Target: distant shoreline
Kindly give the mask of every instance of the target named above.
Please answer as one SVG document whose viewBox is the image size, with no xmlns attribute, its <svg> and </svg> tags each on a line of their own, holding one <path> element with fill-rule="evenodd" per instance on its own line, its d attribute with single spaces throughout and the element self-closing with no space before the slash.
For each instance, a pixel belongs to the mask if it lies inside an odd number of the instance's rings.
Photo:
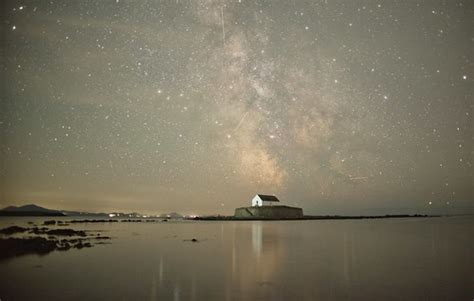
<svg viewBox="0 0 474 301">
<path fill-rule="evenodd" d="M 304 216 L 300 218 L 237 218 L 233 216 L 207 216 L 190 218 L 186 218 L 186 220 L 207 221 L 285 221 L 292 220 L 290 221 L 299 220 L 336 220 L 359 219 L 375 219 L 398 218 L 420 218 L 439 217 L 442 215 L 428 215 L 416 214 L 414 215 L 387 215 L 365 216 L 341 216 L 337 215 L 315 216 Z"/>
</svg>

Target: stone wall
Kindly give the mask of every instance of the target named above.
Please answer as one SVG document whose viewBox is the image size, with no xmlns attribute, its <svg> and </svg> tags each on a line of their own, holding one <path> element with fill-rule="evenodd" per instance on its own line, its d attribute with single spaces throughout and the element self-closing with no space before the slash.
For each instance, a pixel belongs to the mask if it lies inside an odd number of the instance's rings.
<svg viewBox="0 0 474 301">
<path fill-rule="evenodd" d="M 303 218 L 303 212 L 302 208 L 293 207 L 285 206 L 263 206 L 259 207 L 246 207 L 236 208 L 234 218 L 251 219 L 288 219 Z"/>
</svg>

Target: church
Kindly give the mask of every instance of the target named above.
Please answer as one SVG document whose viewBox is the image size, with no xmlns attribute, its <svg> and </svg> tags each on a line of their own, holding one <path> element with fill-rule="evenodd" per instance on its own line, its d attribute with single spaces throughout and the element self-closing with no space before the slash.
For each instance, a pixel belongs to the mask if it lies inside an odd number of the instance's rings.
<svg viewBox="0 0 474 301">
<path fill-rule="evenodd" d="M 281 203 L 277 197 L 273 195 L 257 194 L 251 200 L 251 207 L 246 207 L 236 208 L 235 211 L 234 218 L 239 219 L 273 220 L 292 219 L 299 219 L 304 217 L 302 208 L 293 207 L 282 205 L 275 205 Z"/>
</svg>

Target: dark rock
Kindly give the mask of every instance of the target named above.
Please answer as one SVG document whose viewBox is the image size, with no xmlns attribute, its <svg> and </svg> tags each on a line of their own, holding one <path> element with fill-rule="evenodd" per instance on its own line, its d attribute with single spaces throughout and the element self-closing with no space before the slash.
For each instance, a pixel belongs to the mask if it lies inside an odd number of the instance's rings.
<svg viewBox="0 0 474 301">
<path fill-rule="evenodd" d="M 67 242 L 64 243 L 58 247 L 58 250 L 61 251 L 66 251 L 70 249 L 71 247 L 71 245 Z"/>
<path fill-rule="evenodd" d="M 49 221 L 44 221 L 43 225 L 55 225 L 56 223 L 56 221 L 54 220 L 47 220 Z"/>
<path fill-rule="evenodd" d="M 50 229 L 46 227 L 40 227 L 27 228 L 16 226 L 12 226 L 0 230 L 0 233 L 5 234 L 9 234 L 22 233 L 26 232 L 38 235 L 48 235 L 48 239 L 43 237 L 16 238 L 0 239 L 0 261 L 19 256 L 29 254 L 34 254 L 43 255 L 55 250 L 60 251 L 65 251 L 74 248 L 79 249 L 86 248 L 90 248 L 95 245 L 87 240 L 94 239 L 99 241 L 98 244 L 105 244 L 104 240 L 110 240 L 112 237 L 103 236 L 99 233 L 96 233 L 88 235 L 86 231 L 69 229 Z M 64 236 L 73 237 L 75 238 L 63 239 L 57 239 L 56 236 Z M 108 220 L 100 220 L 104 222 Z"/>
<path fill-rule="evenodd" d="M 35 237 L 33 238 L 24 238 L 26 239 L 16 238 L 0 239 L 0 250 L 2 250 L 0 253 L 0 260 L 3 260 L 21 255 L 32 254 L 44 255 L 55 250 L 57 246 L 56 245 L 56 241 L 51 241 L 41 237 Z"/>
<path fill-rule="evenodd" d="M 36 227 L 34 227 L 29 229 L 29 233 L 38 234 L 45 234 L 45 230 L 46 231 L 49 229 L 45 227 L 40 228 Z"/>
<path fill-rule="evenodd" d="M 86 232 L 81 230 L 75 231 L 77 230 L 69 229 L 52 229 L 54 230 L 45 231 L 45 234 L 51 235 L 64 236 L 78 236 L 83 237 L 87 236 Z"/>
<path fill-rule="evenodd" d="M 100 240 L 107 240 L 112 239 L 110 237 L 106 236 L 99 236 L 95 237 L 95 239 Z"/>
<path fill-rule="evenodd" d="M 88 248 L 92 247 L 92 244 L 88 242 L 84 242 L 84 243 L 81 241 L 79 241 L 76 245 L 72 246 L 77 249 Z"/>
<path fill-rule="evenodd" d="M 25 228 L 17 226 L 12 226 L 0 230 L 0 233 L 3 234 L 9 235 L 17 233 L 22 233 L 28 231 L 28 228 Z"/>
</svg>

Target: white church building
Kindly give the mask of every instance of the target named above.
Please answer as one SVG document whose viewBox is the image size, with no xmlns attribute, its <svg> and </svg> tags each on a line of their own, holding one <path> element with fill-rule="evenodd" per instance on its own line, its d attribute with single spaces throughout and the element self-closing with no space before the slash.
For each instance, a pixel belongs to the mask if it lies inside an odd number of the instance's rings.
<svg viewBox="0 0 474 301">
<path fill-rule="evenodd" d="M 251 199 L 252 206 L 236 208 L 235 210 L 234 217 L 235 219 L 246 220 L 275 220 L 296 219 L 300 219 L 304 218 L 304 216 L 302 208 L 293 207 L 282 205 L 275 205 L 280 203 L 280 201 L 277 197 L 273 195 L 269 195 L 257 194 Z"/>
<path fill-rule="evenodd" d="M 252 207 L 259 207 L 266 206 L 270 206 L 275 202 L 280 202 L 278 198 L 276 196 L 270 195 L 257 194 L 252 200 Z"/>
</svg>

